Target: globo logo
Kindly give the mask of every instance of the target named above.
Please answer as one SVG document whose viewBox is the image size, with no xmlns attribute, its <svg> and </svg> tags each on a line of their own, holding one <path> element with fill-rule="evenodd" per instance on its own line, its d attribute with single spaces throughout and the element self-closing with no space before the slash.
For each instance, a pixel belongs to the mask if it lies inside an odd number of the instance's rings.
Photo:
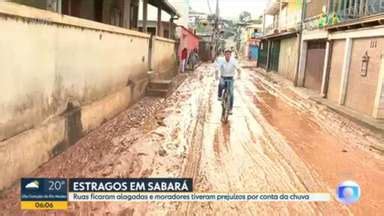
<svg viewBox="0 0 384 216">
<path fill-rule="evenodd" d="M 338 201 L 348 205 L 351 204 L 358 202 L 360 198 L 361 194 L 361 192 L 359 184 L 354 181 L 345 181 L 338 185 L 337 189 L 337 193 L 336 193 Z"/>
</svg>

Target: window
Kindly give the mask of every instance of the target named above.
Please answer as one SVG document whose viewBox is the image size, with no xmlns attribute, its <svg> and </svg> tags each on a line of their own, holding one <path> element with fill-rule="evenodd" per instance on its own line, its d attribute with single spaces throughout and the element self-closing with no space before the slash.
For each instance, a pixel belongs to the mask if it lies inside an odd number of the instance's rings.
<svg viewBox="0 0 384 216">
<path fill-rule="evenodd" d="M 164 34 L 163 37 L 168 38 L 170 37 L 169 32 L 168 30 L 164 30 Z"/>
</svg>

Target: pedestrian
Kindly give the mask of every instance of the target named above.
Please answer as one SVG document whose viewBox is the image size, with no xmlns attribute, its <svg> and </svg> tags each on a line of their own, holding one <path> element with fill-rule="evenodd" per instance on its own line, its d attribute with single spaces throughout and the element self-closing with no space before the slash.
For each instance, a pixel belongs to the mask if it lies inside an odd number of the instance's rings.
<svg viewBox="0 0 384 216">
<path fill-rule="evenodd" d="M 260 50 L 260 48 L 258 44 L 256 44 L 255 56 L 254 59 L 256 68 L 257 67 L 258 61 Z"/>
<path fill-rule="evenodd" d="M 188 64 L 189 64 L 191 69 L 192 69 L 192 72 L 195 68 L 195 67 L 198 63 L 199 60 L 198 51 L 196 47 L 191 53 L 189 57 Z"/>
<path fill-rule="evenodd" d="M 241 70 L 236 59 L 231 57 L 232 53 L 231 49 L 226 49 L 224 52 L 224 57 L 221 57 L 217 58 L 215 65 L 216 65 L 216 79 L 220 78 L 218 88 L 218 100 L 222 102 L 222 95 L 226 85 L 228 85 L 230 98 L 230 108 L 229 113 L 231 116 L 234 102 L 234 93 L 233 95 L 234 79 L 235 73 L 237 70 L 239 79 Z"/>
<path fill-rule="evenodd" d="M 184 48 L 181 53 L 180 69 L 180 72 L 183 73 L 185 72 L 186 62 L 188 56 L 188 52 L 187 48 Z"/>
</svg>

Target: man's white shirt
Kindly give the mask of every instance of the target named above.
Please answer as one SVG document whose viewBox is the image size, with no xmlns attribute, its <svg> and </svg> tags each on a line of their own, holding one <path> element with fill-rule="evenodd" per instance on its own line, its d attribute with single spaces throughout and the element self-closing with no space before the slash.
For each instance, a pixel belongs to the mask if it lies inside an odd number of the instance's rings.
<svg viewBox="0 0 384 216">
<path fill-rule="evenodd" d="M 219 74 L 223 77 L 234 77 L 235 75 L 235 70 L 239 69 L 237 60 L 236 59 L 231 57 L 229 61 L 227 62 L 225 59 L 225 57 L 218 57 L 216 61 L 216 69 L 221 73 Z"/>
</svg>

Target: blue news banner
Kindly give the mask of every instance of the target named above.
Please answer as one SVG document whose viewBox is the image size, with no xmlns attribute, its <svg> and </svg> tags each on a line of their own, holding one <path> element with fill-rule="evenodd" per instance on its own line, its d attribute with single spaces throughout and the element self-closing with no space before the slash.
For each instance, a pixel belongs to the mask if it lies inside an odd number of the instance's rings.
<svg viewBox="0 0 384 216">
<path fill-rule="evenodd" d="M 25 178 L 21 180 L 21 208 L 26 209 L 51 210 L 64 209 L 68 209 L 68 202 L 167 202 L 231 202 L 326 202 L 331 200 L 330 193 L 193 193 L 193 180 L 190 178 L 130 178 L 126 179 L 114 178 L 109 179 L 101 178 L 75 178 L 69 179 L 57 178 L 53 179 L 45 178 Z M 353 191 L 349 188 L 344 188 L 346 196 Z"/>
<path fill-rule="evenodd" d="M 108 179 L 104 178 L 74 178 L 70 179 L 58 178 L 21 178 L 21 209 L 36 209 L 47 210 L 68 209 L 68 201 L 108 201 L 110 196 L 104 196 L 112 193 L 115 198 L 114 200 L 130 200 L 123 194 L 138 193 L 162 193 L 177 192 L 193 192 L 193 182 L 191 178 L 130 178 L 126 179 L 116 178 L 112 178 Z M 85 199 L 76 199 L 73 197 L 81 197 Z"/>
</svg>

